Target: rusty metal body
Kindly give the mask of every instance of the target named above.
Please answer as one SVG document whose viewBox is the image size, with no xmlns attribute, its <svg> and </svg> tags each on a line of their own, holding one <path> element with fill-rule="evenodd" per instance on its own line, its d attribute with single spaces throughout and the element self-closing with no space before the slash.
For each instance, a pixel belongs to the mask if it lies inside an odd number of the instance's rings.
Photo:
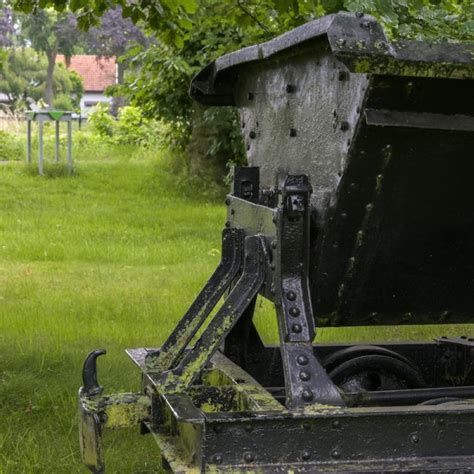
<svg viewBox="0 0 474 474">
<path fill-rule="evenodd" d="M 250 167 L 235 169 L 233 189 L 226 199 L 228 218 L 223 233 L 222 262 L 160 350 L 140 349 L 127 351 L 144 375 L 142 394 L 104 397 L 97 383 L 95 362 L 100 352 L 91 353 L 84 366 L 84 386 L 80 391 L 81 433 L 84 461 L 96 473 L 105 469 L 100 443 L 101 426 L 122 426 L 124 417 L 139 423 L 156 438 L 167 467 L 176 472 L 358 472 L 471 471 L 474 463 L 474 337 L 440 338 L 436 342 L 356 345 L 312 344 L 318 327 L 405 324 L 473 323 L 474 319 L 474 198 L 472 153 L 474 142 L 473 45 L 437 45 L 388 42 L 375 19 L 361 15 L 337 14 L 311 22 L 267 43 L 224 56 L 204 69 L 193 81 L 190 94 L 203 104 L 238 106 Z M 274 302 L 280 337 L 279 347 L 264 346 L 251 319 L 258 294 Z M 212 316 L 208 316 L 223 296 L 225 301 Z M 205 327 L 194 346 L 191 340 Z"/>
</svg>

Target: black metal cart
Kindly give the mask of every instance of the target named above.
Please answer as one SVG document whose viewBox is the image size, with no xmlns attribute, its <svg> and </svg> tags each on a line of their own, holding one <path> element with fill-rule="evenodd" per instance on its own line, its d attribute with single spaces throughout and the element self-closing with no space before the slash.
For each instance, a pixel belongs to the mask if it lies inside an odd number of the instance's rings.
<svg viewBox="0 0 474 474">
<path fill-rule="evenodd" d="M 202 104 L 238 106 L 250 167 L 235 168 L 233 188 L 226 200 L 228 217 L 223 234 L 221 263 L 161 349 L 135 349 L 126 351 L 143 373 L 142 393 L 105 396 L 96 379 L 96 359 L 103 351 L 91 353 L 84 364 L 84 386 L 80 389 L 81 441 L 84 462 L 96 473 L 104 470 L 100 436 L 102 428 L 138 423 L 156 438 L 166 467 L 176 472 L 472 472 L 474 457 L 474 337 L 442 338 L 426 343 L 377 343 L 361 345 L 312 344 L 318 327 L 463 323 L 474 323 L 474 115 L 474 45 L 388 41 L 378 23 L 368 15 L 341 13 L 313 21 L 273 40 L 221 57 L 198 74 L 191 85 L 191 96 Z M 279 346 L 264 346 L 252 321 L 257 294 L 275 304 L 280 340 Z M 194 346 L 189 342 L 204 327 Z M 222 306 L 209 316 L 223 296 Z"/>
</svg>

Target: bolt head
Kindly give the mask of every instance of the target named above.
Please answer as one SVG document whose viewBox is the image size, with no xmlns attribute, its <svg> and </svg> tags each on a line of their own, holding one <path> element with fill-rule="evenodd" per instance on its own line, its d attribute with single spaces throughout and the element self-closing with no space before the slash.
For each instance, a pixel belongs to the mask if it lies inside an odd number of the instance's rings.
<svg viewBox="0 0 474 474">
<path fill-rule="evenodd" d="M 254 131 L 250 131 L 249 136 L 251 139 L 255 139 L 256 137 L 256 132 Z"/>
<path fill-rule="evenodd" d="M 307 370 L 302 370 L 299 375 L 299 377 L 302 381 L 306 381 L 310 380 L 311 376 L 310 372 L 306 371 Z"/>
<path fill-rule="evenodd" d="M 290 301 L 294 301 L 296 298 L 296 293 L 293 291 L 288 291 L 286 294 L 287 299 Z"/>
<path fill-rule="evenodd" d="M 249 92 L 247 98 L 248 96 L 248 99 L 249 101 L 254 100 L 254 94 L 251 92 Z"/>
<path fill-rule="evenodd" d="M 291 328 L 294 333 L 298 333 L 297 334 L 302 332 L 302 326 L 300 324 L 296 323 L 294 324 L 293 324 Z"/>
<path fill-rule="evenodd" d="M 300 314 L 300 310 L 296 307 L 291 307 L 289 311 L 290 315 L 294 317 L 298 317 Z"/>
<path fill-rule="evenodd" d="M 336 459 L 340 458 L 340 451 L 336 448 L 334 448 L 331 452 L 331 458 L 332 456 L 335 460 Z"/>
<path fill-rule="evenodd" d="M 227 228 L 231 226 L 231 225 L 230 221 L 226 221 L 225 223 L 225 227 L 227 227 Z"/>
<path fill-rule="evenodd" d="M 310 459 L 311 455 L 309 451 L 305 450 L 305 452 L 304 450 L 301 456 L 301 459 L 304 461 L 308 461 Z"/>
<path fill-rule="evenodd" d="M 302 393 L 302 397 L 304 401 L 309 402 L 313 400 L 314 396 L 313 392 L 309 389 L 304 389 Z"/>
<path fill-rule="evenodd" d="M 308 358 L 304 355 L 301 355 L 297 356 L 297 362 L 298 364 L 303 366 L 308 364 Z"/>
<path fill-rule="evenodd" d="M 226 198 L 225 200 L 225 204 L 228 206 L 229 206 L 231 202 L 230 198 Z"/>
<path fill-rule="evenodd" d="M 289 93 L 294 93 L 296 90 L 296 86 L 291 84 L 288 84 L 286 87 L 286 92 Z"/>
<path fill-rule="evenodd" d="M 252 425 L 246 425 L 244 429 L 245 429 L 246 432 L 252 432 L 253 430 L 253 429 Z"/>
<path fill-rule="evenodd" d="M 222 455 L 218 454 L 215 454 L 212 459 L 213 463 L 217 464 L 221 464 L 223 460 L 223 459 Z"/>
<path fill-rule="evenodd" d="M 341 422 L 338 420 L 334 420 L 332 423 L 332 427 L 336 429 L 339 429 L 341 426 Z"/>
<path fill-rule="evenodd" d="M 297 135 L 297 130 L 295 128 L 291 128 L 290 131 L 290 137 L 296 137 Z"/>
<path fill-rule="evenodd" d="M 413 444 L 417 444 L 419 442 L 420 438 L 418 433 L 412 433 L 410 436 L 410 442 Z"/>
<path fill-rule="evenodd" d="M 254 461 L 254 454 L 250 452 L 246 452 L 244 455 L 244 460 L 249 463 L 253 461 Z"/>
</svg>

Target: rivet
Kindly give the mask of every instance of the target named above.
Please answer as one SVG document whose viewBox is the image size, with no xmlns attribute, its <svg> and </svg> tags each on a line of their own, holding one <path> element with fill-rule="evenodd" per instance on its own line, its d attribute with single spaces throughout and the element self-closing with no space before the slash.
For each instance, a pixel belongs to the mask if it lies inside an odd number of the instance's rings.
<svg viewBox="0 0 474 474">
<path fill-rule="evenodd" d="M 272 249 L 276 249 L 277 247 L 277 243 L 275 240 L 271 242 L 271 247 Z"/>
<path fill-rule="evenodd" d="M 343 47 L 346 43 L 346 39 L 342 38 L 340 38 L 336 40 L 336 45 L 339 47 Z"/>
<path fill-rule="evenodd" d="M 300 324 L 294 323 L 296 324 L 293 324 L 291 328 L 294 333 L 301 333 L 302 331 L 302 326 Z"/>
<path fill-rule="evenodd" d="M 241 124 L 241 128 L 245 128 L 245 123 L 244 120 Z"/>
<path fill-rule="evenodd" d="M 302 427 L 303 427 L 304 430 L 308 431 L 312 428 L 311 427 L 309 423 L 303 423 Z"/>
<path fill-rule="evenodd" d="M 336 459 L 340 458 L 340 451 L 336 448 L 334 448 L 331 452 L 331 458 L 332 456 L 335 460 Z"/>
<path fill-rule="evenodd" d="M 356 113 L 360 113 L 361 109 L 362 108 L 358 107 L 356 109 Z"/>
<path fill-rule="evenodd" d="M 310 380 L 311 376 L 309 372 L 304 370 L 300 372 L 299 376 L 302 381 L 306 381 Z"/>
<path fill-rule="evenodd" d="M 249 136 L 251 139 L 255 139 L 256 137 L 256 132 L 254 131 L 250 131 Z"/>
<path fill-rule="evenodd" d="M 225 227 L 230 227 L 231 225 L 230 221 L 226 221 L 225 223 Z"/>
<path fill-rule="evenodd" d="M 296 137 L 297 135 L 297 130 L 293 128 L 291 128 L 290 131 L 290 137 Z"/>
<path fill-rule="evenodd" d="M 361 18 L 364 17 L 364 13 L 362 12 L 356 12 L 355 15 L 357 18 Z"/>
<path fill-rule="evenodd" d="M 248 100 L 250 101 L 254 100 L 254 94 L 251 92 L 249 92 L 248 95 Z"/>
<path fill-rule="evenodd" d="M 292 85 L 293 84 L 288 84 L 286 87 L 286 92 L 288 93 L 292 93 L 296 92 L 296 86 Z"/>
<path fill-rule="evenodd" d="M 270 293 L 273 295 L 277 294 L 276 293 L 276 291 L 274 285 L 272 285 L 270 289 Z"/>
<path fill-rule="evenodd" d="M 410 435 L 410 439 L 411 443 L 416 444 L 419 442 L 419 438 L 420 439 L 418 434 L 417 433 L 413 433 Z"/>
<path fill-rule="evenodd" d="M 291 307 L 289 311 L 290 315 L 294 317 L 298 317 L 300 313 L 300 310 L 296 307 Z"/>
<path fill-rule="evenodd" d="M 225 201 L 225 203 L 227 206 L 230 205 L 231 201 L 230 198 L 226 198 Z"/>
<path fill-rule="evenodd" d="M 277 222 L 277 218 L 275 214 L 272 218 L 272 222 L 275 223 Z"/>
<path fill-rule="evenodd" d="M 339 81 L 345 81 L 349 79 L 349 75 L 347 71 L 339 71 L 338 76 Z"/>
<path fill-rule="evenodd" d="M 302 393 L 302 396 L 303 400 L 309 402 L 313 400 L 314 396 L 313 392 L 312 391 L 308 389 L 304 389 Z"/>
<path fill-rule="evenodd" d="M 290 301 L 294 301 L 296 298 L 296 293 L 293 291 L 288 291 L 286 294 L 287 299 Z"/>
<path fill-rule="evenodd" d="M 341 426 L 341 422 L 338 420 L 334 420 L 332 423 L 332 427 L 335 429 L 339 429 Z"/>
<path fill-rule="evenodd" d="M 217 425 L 213 427 L 213 431 L 216 433 L 221 433 L 222 431 L 222 426 L 218 425 Z"/>
<path fill-rule="evenodd" d="M 223 460 L 223 459 L 222 455 L 218 454 L 215 454 L 212 459 L 213 463 L 217 464 L 221 464 Z"/>
<path fill-rule="evenodd" d="M 235 209 L 231 208 L 233 209 L 230 209 L 231 216 L 232 215 L 236 214 L 235 213 Z"/>
<path fill-rule="evenodd" d="M 340 124 L 340 130 L 345 131 L 347 131 L 349 128 L 349 122 L 345 121 L 342 121 Z"/>
<path fill-rule="evenodd" d="M 250 452 L 248 452 L 244 454 L 244 460 L 247 462 L 252 462 L 254 459 L 254 454 Z"/>
<path fill-rule="evenodd" d="M 253 429 L 252 425 L 246 425 L 244 429 L 245 429 L 246 432 L 252 432 L 253 430 Z"/>
<path fill-rule="evenodd" d="M 304 355 L 300 355 L 296 357 L 298 358 L 296 359 L 298 364 L 303 366 L 308 364 L 308 358 Z"/>
<path fill-rule="evenodd" d="M 345 212 L 341 214 L 341 218 L 344 219 L 348 218 L 347 217 L 347 212 L 346 214 Z"/>
<path fill-rule="evenodd" d="M 365 21 L 360 23 L 360 27 L 361 27 L 365 29 L 370 29 L 371 27 L 371 23 L 369 21 Z"/>
<path fill-rule="evenodd" d="M 274 263 L 273 262 L 270 266 L 270 267 L 272 271 L 275 270 L 276 267 Z"/>
<path fill-rule="evenodd" d="M 310 459 L 311 455 L 309 451 L 305 450 L 305 452 L 304 450 L 301 456 L 301 459 L 304 461 L 308 461 Z"/>
</svg>

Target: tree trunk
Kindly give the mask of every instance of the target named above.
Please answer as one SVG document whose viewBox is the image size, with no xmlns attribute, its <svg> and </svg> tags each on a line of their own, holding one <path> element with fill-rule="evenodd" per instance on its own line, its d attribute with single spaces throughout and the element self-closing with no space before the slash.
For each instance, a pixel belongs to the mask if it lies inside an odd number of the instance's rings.
<svg viewBox="0 0 474 474">
<path fill-rule="evenodd" d="M 47 58 L 48 62 L 46 79 L 45 88 L 45 100 L 49 108 L 52 108 L 53 104 L 54 94 L 53 85 L 53 81 L 55 65 L 57 52 L 57 48 L 55 47 L 47 52 Z"/>
<path fill-rule="evenodd" d="M 125 97 L 113 96 L 112 102 L 111 113 L 115 116 L 117 116 L 119 108 L 125 105 Z M 126 65 L 122 60 L 117 63 L 117 83 L 121 86 L 124 82 L 124 77 Z"/>
</svg>

